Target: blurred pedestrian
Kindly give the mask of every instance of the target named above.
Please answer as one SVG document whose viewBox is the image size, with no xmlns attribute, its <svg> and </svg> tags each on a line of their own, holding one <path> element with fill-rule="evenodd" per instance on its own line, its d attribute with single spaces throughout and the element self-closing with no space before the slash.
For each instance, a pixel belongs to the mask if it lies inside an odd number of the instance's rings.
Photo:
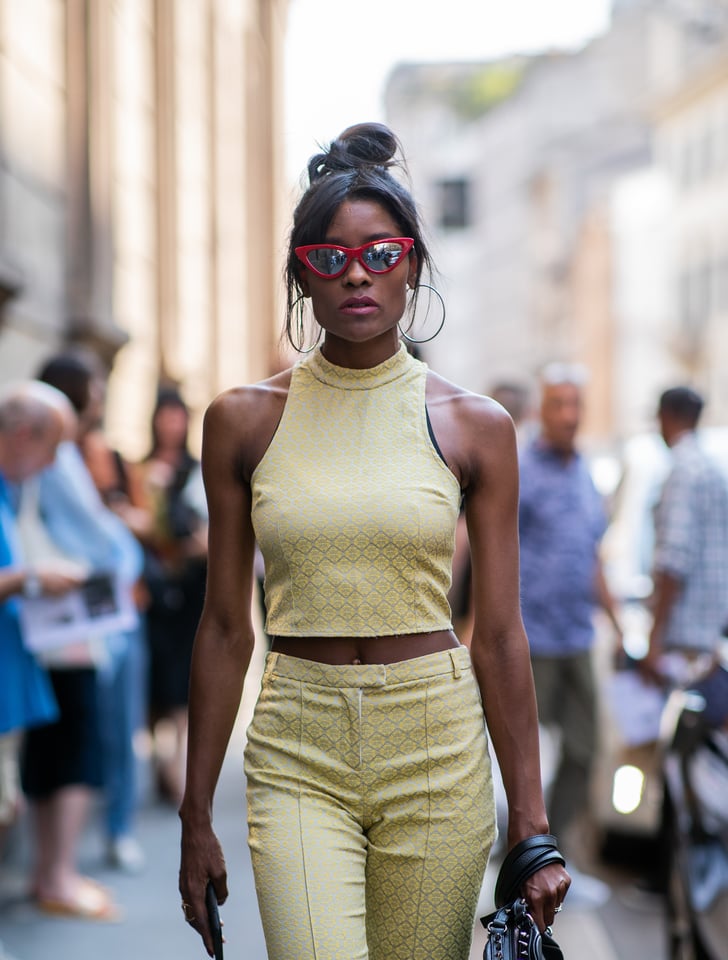
<svg viewBox="0 0 728 960">
<path fill-rule="evenodd" d="M 7 832 L 17 819 L 22 803 L 18 769 L 18 757 L 21 738 L 24 730 L 56 720 L 58 712 L 52 687 L 45 670 L 24 644 L 21 631 L 20 606 L 23 597 L 59 596 L 79 586 L 80 578 L 69 573 L 67 569 L 51 566 L 33 568 L 25 563 L 20 546 L 16 519 L 17 503 L 11 486 L 26 481 L 53 461 L 58 444 L 75 430 L 75 415 L 63 394 L 33 380 L 6 385 L 0 394 L 0 850 Z"/>
<path fill-rule="evenodd" d="M 69 349 L 47 359 L 38 376 L 66 393 L 77 412 L 79 425 L 75 447 L 61 450 L 57 469 L 41 478 L 41 507 L 56 539 L 71 554 L 84 557 L 94 569 L 121 568 L 125 588 L 138 601 L 138 583 L 143 569 L 143 552 L 136 539 L 149 530 L 150 515 L 142 499 L 141 483 L 120 453 L 109 446 L 103 431 L 105 376 L 97 357 Z M 144 866 L 144 854 L 134 835 L 134 823 L 139 800 L 134 737 L 146 722 L 146 652 L 143 618 L 139 614 L 129 629 L 104 636 L 104 655 L 95 666 L 99 698 L 100 745 L 103 762 L 103 825 L 106 859 L 109 865 L 134 874 Z M 81 499 L 73 495 L 80 488 L 86 491 Z M 60 499 L 65 497 L 65 508 L 59 509 Z M 58 475 L 63 466 L 67 475 Z"/>
<path fill-rule="evenodd" d="M 601 605 L 619 634 L 620 627 L 599 558 L 599 545 L 607 524 L 604 503 L 593 482 L 587 462 L 575 446 L 581 419 L 586 372 L 581 366 L 555 362 L 544 369 L 541 380 L 539 433 L 521 450 L 519 514 L 522 612 L 530 645 L 540 724 L 559 738 L 559 756 L 550 791 L 548 810 L 552 830 L 568 848 L 574 845 L 573 828 L 589 812 L 592 769 L 598 746 L 596 688 L 591 654 L 595 638 L 594 611 Z M 610 891 L 595 878 L 585 876 L 571 867 L 574 897 L 601 903 Z"/>
<path fill-rule="evenodd" d="M 84 634 L 72 642 L 42 651 L 42 658 L 49 671 L 60 713 L 56 721 L 29 732 L 23 744 L 21 772 L 23 789 L 29 801 L 33 826 L 34 858 L 31 893 L 39 909 L 48 914 L 114 922 L 120 915 L 111 892 L 80 872 L 77 863 L 80 840 L 94 797 L 105 785 L 99 670 L 107 666 L 112 630 L 121 631 L 122 625 L 105 628 L 103 620 L 85 626 Z M 77 437 L 59 446 L 55 462 L 40 474 L 38 487 L 25 483 L 21 492 L 20 531 L 28 556 L 61 556 L 85 569 L 86 577 L 107 577 L 129 604 L 124 623 L 137 624 L 129 591 L 142 566 L 142 550 L 120 519 L 103 506 L 78 448 Z M 89 380 L 80 375 L 71 356 L 58 355 L 45 362 L 39 378 L 66 393 L 83 424 L 90 406 Z"/>
<path fill-rule="evenodd" d="M 408 300 L 428 289 L 419 280 L 431 264 L 414 200 L 391 170 L 400 148 L 392 132 L 377 123 L 352 127 L 308 163 L 310 185 L 295 211 L 287 259 L 289 340 L 303 352 L 303 305 L 310 297 L 318 346 L 292 368 L 257 385 L 228 391 L 206 413 L 203 447 L 204 475 L 210 509 L 210 561 L 207 599 L 194 649 L 180 881 L 185 917 L 212 950 L 203 894 L 210 878 L 220 899 L 228 896 L 224 858 L 212 826 L 213 797 L 254 644 L 251 608 L 255 534 L 265 560 L 267 627 L 272 643 L 245 751 L 249 843 L 270 960 L 351 957 L 466 960 L 495 822 L 484 710 L 509 797 L 508 846 L 548 829 L 540 783 L 535 699 L 518 600 L 516 447 L 512 423 L 498 405 L 443 380 L 407 352 L 400 336 L 409 335 Z M 463 495 L 471 534 L 476 603 L 471 655 L 454 634 L 447 600 L 457 517 Z M 544 867 L 521 887 L 540 929 L 551 923 L 570 883 L 561 865 Z"/>
<path fill-rule="evenodd" d="M 189 409 L 177 389 L 165 387 L 160 390 L 151 420 L 152 446 L 142 465 L 143 479 L 152 514 L 152 526 L 148 536 L 145 581 L 148 590 L 147 627 L 149 662 L 148 716 L 153 745 L 156 785 L 161 798 L 176 807 L 182 798 L 187 729 L 189 679 L 193 641 L 202 610 L 205 592 L 207 544 L 207 521 L 204 497 L 199 495 L 201 484 L 200 463 L 188 450 Z"/>
<path fill-rule="evenodd" d="M 661 434 L 672 455 L 672 464 L 655 509 L 655 534 L 652 601 L 653 619 L 647 656 L 641 661 L 642 672 L 653 682 L 688 682 L 699 670 L 708 671 L 713 665 L 724 628 L 728 625 L 728 479 L 701 446 L 696 432 L 704 404 L 703 397 L 687 386 L 677 386 L 663 392 L 659 400 L 658 417 Z"/>
<path fill-rule="evenodd" d="M 495 383 L 489 392 L 490 396 L 504 407 L 510 415 L 515 425 L 519 447 L 523 445 L 532 438 L 537 428 L 537 424 L 533 409 L 530 387 L 522 382 L 514 380 L 500 380 Z"/>
<path fill-rule="evenodd" d="M 91 364 L 93 379 L 90 385 L 93 407 L 81 425 L 78 442 L 84 461 L 104 504 L 121 518 L 134 535 L 143 543 L 148 537 L 152 527 L 150 506 L 145 493 L 143 475 L 139 465 L 131 461 L 109 443 L 104 424 L 106 389 L 105 376 Z M 143 597 L 142 590 L 140 605 Z"/>
</svg>

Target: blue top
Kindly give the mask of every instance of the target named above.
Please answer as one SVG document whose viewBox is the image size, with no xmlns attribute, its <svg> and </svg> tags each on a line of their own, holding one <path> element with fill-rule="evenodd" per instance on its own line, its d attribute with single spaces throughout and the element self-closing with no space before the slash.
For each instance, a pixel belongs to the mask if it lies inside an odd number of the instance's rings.
<svg viewBox="0 0 728 960">
<path fill-rule="evenodd" d="M 123 588 L 131 592 L 134 583 L 142 573 L 144 557 L 142 547 L 123 521 L 104 504 L 75 442 L 68 441 L 59 444 L 54 462 L 40 474 L 40 508 L 44 523 L 51 538 L 66 556 L 87 564 L 95 572 L 117 572 Z M 128 632 L 105 635 L 104 639 L 107 652 L 115 656 L 126 651 Z"/>
<path fill-rule="evenodd" d="M 536 438 L 522 452 L 520 458 L 520 497 L 519 510 L 522 612 L 532 654 L 544 656 L 565 656 L 590 649 L 594 635 L 592 619 L 597 600 L 596 587 L 597 549 L 606 528 L 606 517 L 602 499 L 595 487 L 585 461 L 577 452 L 566 461 L 563 456 L 547 446 L 541 438 Z"/>
<path fill-rule="evenodd" d="M 131 585 L 141 574 L 143 565 L 143 552 L 139 543 L 120 518 L 103 503 L 75 442 L 64 442 L 58 446 L 55 461 L 40 474 L 40 507 L 45 525 L 53 541 L 68 556 L 88 564 L 95 571 L 117 571 L 123 581 Z"/>
<path fill-rule="evenodd" d="M 12 597 L 0 604 L 0 735 L 15 730 L 51 722 L 57 718 L 57 709 L 50 682 L 45 670 L 23 646 L 19 618 L 19 598 Z M 20 560 L 15 528 L 15 521 L 4 479 L 0 474 L 0 568 L 19 566 Z"/>
</svg>

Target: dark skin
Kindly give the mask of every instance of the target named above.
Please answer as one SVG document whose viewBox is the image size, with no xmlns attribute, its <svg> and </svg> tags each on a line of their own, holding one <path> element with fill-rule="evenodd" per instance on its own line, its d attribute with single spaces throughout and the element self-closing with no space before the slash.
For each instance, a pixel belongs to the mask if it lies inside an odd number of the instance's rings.
<svg viewBox="0 0 728 960">
<path fill-rule="evenodd" d="M 187 785 L 181 808 L 182 842 L 180 886 L 186 917 L 199 933 L 212 956 L 212 939 L 205 919 L 204 890 L 209 877 L 222 903 L 228 893 L 224 856 L 211 824 L 214 791 L 237 712 L 255 639 L 251 615 L 254 537 L 252 527 L 250 477 L 264 454 L 280 420 L 288 394 L 290 370 L 263 382 L 224 393 L 212 403 L 205 417 L 202 464 L 210 511 L 208 591 L 193 655 L 190 695 Z M 475 607 L 471 654 L 509 801 L 508 845 L 548 829 L 540 778 L 537 715 L 527 642 L 520 614 L 517 520 L 518 480 L 515 433 L 511 419 L 496 402 L 467 392 L 429 371 L 425 396 L 433 428 L 447 463 L 465 493 L 467 523 L 472 552 Z M 329 362 L 362 370 L 390 358 L 399 348 L 398 323 L 405 309 L 406 286 L 416 283 L 416 259 L 412 254 L 389 273 L 374 277 L 355 259 L 337 279 L 322 279 L 303 269 L 301 280 L 304 294 L 312 298 L 315 315 L 325 332 L 323 351 Z M 274 641 L 274 649 L 297 656 L 334 664 L 395 662 L 458 646 L 454 633 L 448 631 L 391 637 L 309 637 Z M 324 240 L 355 247 L 377 238 L 402 235 L 402 229 L 380 205 L 371 201 L 345 201 L 340 207 Z M 566 871 L 556 864 L 534 874 L 522 888 L 539 928 L 551 924 L 571 882 Z M 366 296 L 373 304 L 360 309 L 350 301 Z"/>
</svg>

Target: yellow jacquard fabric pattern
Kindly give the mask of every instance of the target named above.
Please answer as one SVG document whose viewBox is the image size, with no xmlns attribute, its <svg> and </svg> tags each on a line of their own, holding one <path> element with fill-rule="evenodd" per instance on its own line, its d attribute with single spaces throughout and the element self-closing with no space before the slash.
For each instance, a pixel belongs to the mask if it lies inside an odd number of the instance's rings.
<svg viewBox="0 0 728 960">
<path fill-rule="evenodd" d="M 329 666 L 270 653 L 245 752 L 248 793 L 249 841 L 269 960 L 468 960 L 475 912 L 489 851 L 495 836 L 495 808 L 482 706 L 466 648 L 461 648 L 391 665 Z"/>
<path fill-rule="evenodd" d="M 395 356 L 370 370 L 351 370 L 328 363 L 319 350 L 294 367 L 287 403 L 276 434 L 252 478 L 252 521 L 266 564 L 267 633 L 282 636 L 376 636 L 448 629 L 452 624 L 446 595 L 450 584 L 455 525 L 460 501 L 460 486 L 435 449 L 428 435 L 425 408 L 426 367 L 401 348 Z"/>
</svg>

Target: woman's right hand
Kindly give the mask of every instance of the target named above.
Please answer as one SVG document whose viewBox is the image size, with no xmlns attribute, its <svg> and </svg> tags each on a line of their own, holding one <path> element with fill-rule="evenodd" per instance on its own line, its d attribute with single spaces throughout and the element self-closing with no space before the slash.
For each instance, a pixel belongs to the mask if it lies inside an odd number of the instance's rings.
<svg viewBox="0 0 728 960">
<path fill-rule="evenodd" d="M 200 935 L 209 956 L 214 956 L 213 940 L 207 916 L 205 895 L 208 882 L 212 882 L 219 904 L 224 903 L 228 895 L 226 866 L 221 846 L 210 823 L 200 826 L 191 826 L 183 822 L 181 845 L 181 862 L 179 874 L 179 889 L 182 899 L 182 910 L 186 921 Z"/>
<path fill-rule="evenodd" d="M 45 568 L 39 568 L 35 572 L 42 596 L 59 597 L 82 586 L 86 578 L 86 574 L 80 574 L 63 569 Z"/>
</svg>

